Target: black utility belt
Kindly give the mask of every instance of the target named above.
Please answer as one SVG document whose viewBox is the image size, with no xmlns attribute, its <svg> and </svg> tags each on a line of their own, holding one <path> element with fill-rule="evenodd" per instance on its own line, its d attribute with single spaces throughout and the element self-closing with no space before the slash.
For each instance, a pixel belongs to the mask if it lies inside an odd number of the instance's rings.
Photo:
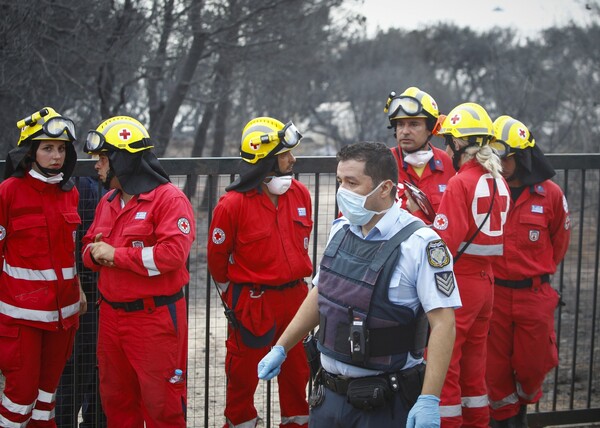
<svg viewBox="0 0 600 428">
<path fill-rule="evenodd" d="M 102 295 L 101 300 L 105 302 L 115 309 L 122 309 L 126 312 L 131 312 L 143 310 L 152 306 L 157 307 L 168 305 L 177 301 L 184 297 L 183 289 L 180 289 L 177 293 L 167 296 L 156 296 L 146 299 L 140 299 L 129 302 L 112 302 L 108 300 Z"/>
<path fill-rule="evenodd" d="M 416 401 L 422 389 L 426 364 L 420 364 L 411 368 L 397 372 L 386 373 L 374 376 L 351 378 L 332 374 L 321 369 L 321 376 L 319 380 L 325 387 L 338 394 L 347 396 L 349 402 L 359 409 L 368 410 L 383 406 L 386 402 L 390 401 L 393 394 L 398 392 L 402 394 L 402 400 L 408 410 Z"/>
<path fill-rule="evenodd" d="M 271 290 L 278 291 L 296 286 L 296 285 L 304 283 L 304 280 L 300 279 L 297 279 L 292 281 L 279 285 L 255 284 L 257 283 L 234 283 L 234 285 L 244 287 L 248 287 L 254 290 L 259 291 Z"/>
<path fill-rule="evenodd" d="M 499 278 L 494 278 L 495 284 L 501 286 L 509 288 L 518 289 L 529 288 L 533 286 L 535 281 L 539 278 L 539 284 L 549 283 L 550 279 L 550 274 L 545 274 L 538 277 L 512 281 Z"/>
</svg>

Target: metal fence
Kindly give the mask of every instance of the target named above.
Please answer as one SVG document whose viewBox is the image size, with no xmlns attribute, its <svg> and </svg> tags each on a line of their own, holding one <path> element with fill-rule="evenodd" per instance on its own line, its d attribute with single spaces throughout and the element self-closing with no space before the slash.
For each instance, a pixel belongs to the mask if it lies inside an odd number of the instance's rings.
<svg viewBox="0 0 600 428">
<path fill-rule="evenodd" d="M 555 180 L 564 190 L 569 203 L 572 219 L 572 234 L 570 247 L 565 259 L 552 279 L 552 285 L 562 293 L 564 304 L 557 309 L 556 324 L 560 363 L 547 377 L 544 387 L 544 395 L 539 403 L 529 409 L 529 426 L 541 426 L 592 423 L 600 421 L 600 377 L 596 369 L 600 366 L 599 278 L 600 262 L 600 154 L 565 155 L 548 155 L 558 173 Z M 197 235 L 189 261 L 191 277 L 186 295 L 189 305 L 188 412 L 188 427 L 209 427 L 222 426 L 224 422 L 225 381 L 224 366 L 225 355 L 226 321 L 217 295 L 206 268 L 206 241 L 212 211 L 219 197 L 235 175 L 238 161 L 232 158 L 180 158 L 160 160 L 174 183 L 184 190 L 192 202 L 196 213 Z M 325 245 L 330 225 L 336 214 L 335 199 L 335 159 L 331 157 L 299 157 L 295 167 L 296 177 L 308 187 L 312 195 L 314 223 L 310 253 L 314 268 L 318 262 Z M 276 426 L 280 422 L 276 383 L 260 382 L 255 401 L 263 426 Z M 75 172 L 77 176 L 95 175 L 92 160 L 79 161 Z M 527 254 L 522 254 L 522 262 L 527 263 Z"/>
</svg>

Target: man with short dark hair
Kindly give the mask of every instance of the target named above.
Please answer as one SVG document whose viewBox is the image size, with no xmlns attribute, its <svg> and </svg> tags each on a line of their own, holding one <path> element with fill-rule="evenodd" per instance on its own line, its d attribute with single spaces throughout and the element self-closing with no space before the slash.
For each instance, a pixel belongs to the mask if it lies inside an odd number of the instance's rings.
<svg viewBox="0 0 600 428">
<path fill-rule="evenodd" d="M 277 375 L 288 351 L 312 329 L 318 326 L 318 346 L 321 353 L 322 370 L 316 381 L 322 385 L 311 397 L 310 427 L 329 428 L 336 426 L 434 426 L 440 422 L 438 403 L 454 340 L 454 312 L 461 304 L 452 269 L 452 259 L 444 243 L 435 232 L 395 204 L 397 165 L 389 149 L 383 143 L 358 143 L 342 148 L 338 154 L 337 178 L 340 185 L 337 195 L 337 201 L 343 216 L 334 221 L 318 273 L 313 280 L 313 288 L 288 327 L 271 351 L 258 365 L 258 378 L 269 379 Z M 423 362 L 423 353 L 427 343 L 427 320 L 431 328 L 429 340 L 427 366 Z"/>
</svg>

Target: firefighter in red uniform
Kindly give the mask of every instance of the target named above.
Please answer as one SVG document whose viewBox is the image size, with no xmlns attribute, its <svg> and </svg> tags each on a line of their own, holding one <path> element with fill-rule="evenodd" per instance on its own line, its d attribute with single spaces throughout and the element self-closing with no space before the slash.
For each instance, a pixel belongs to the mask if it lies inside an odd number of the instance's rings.
<svg viewBox="0 0 600 428">
<path fill-rule="evenodd" d="M 0 369 L 5 377 L 5 386 L 0 402 L 0 427 L 57 427 L 54 419 L 55 395 L 62 371 L 72 351 L 74 336 L 79 323 L 79 314 L 87 305 L 84 294 L 79 285 L 75 262 L 75 233 L 80 220 L 77 210 L 79 194 L 71 178 L 77 158 L 73 144 L 76 138 L 73 121 L 62 116 L 49 106 L 16 123 L 21 132 L 17 146 L 8 153 L 5 171 L 5 179 L 0 186 L 0 257 L 2 261 L 2 271 L 0 277 Z"/>
<path fill-rule="evenodd" d="M 536 403 L 542 396 L 542 384 L 547 373 L 558 364 L 558 358 L 554 325 L 554 312 L 559 300 L 559 294 L 550 286 L 550 277 L 567 252 L 570 236 L 570 218 L 566 199 L 559 186 L 550 180 L 556 173 L 542 153 L 527 127 L 522 123 L 509 116 L 501 116 L 494 122 L 495 144 L 504 146 L 502 153 L 503 174 L 509 185 L 512 201 L 504 233 L 504 255 L 494 260 L 493 267 L 495 278 L 494 304 L 488 340 L 487 379 L 492 427 L 527 427 L 526 415 L 527 404 Z"/>
<path fill-rule="evenodd" d="M 102 198 L 96 210 L 95 218 L 83 240 L 83 263 L 89 268 L 99 272 L 100 312 L 97 350 L 99 369 L 101 399 L 109 427 L 176 427 L 185 427 L 186 397 L 187 319 L 183 287 L 190 280 L 186 264 L 195 233 L 195 222 L 191 204 L 184 194 L 172 184 L 153 152 L 148 131 L 135 118 L 118 115 L 102 122 L 95 131 L 89 131 L 84 148 L 85 153 L 99 156 L 95 167 L 104 186 L 113 189 Z"/>
<path fill-rule="evenodd" d="M 230 318 L 226 360 L 227 390 L 225 414 L 226 420 L 225 427 L 254 427 L 259 419 L 253 401 L 258 379 L 255 368 L 283 332 L 308 293 L 304 278 L 312 274 L 312 265 L 308 254 L 309 240 L 312 227 L 312 211 L 310 195 L 306 187 L 291 176 L 295 158 L 291 152 L 302 137 L 292 122 L 285 124 L 270 117 L 259 117 L 250 121 L 243 130 L 241 144 L 240 176 L 226 188 L 227 192 L 221 197 L 214 211 L 208 244 L 208 268 L 219 289 L 224 291 L 222 297 L 228 308 L 234 311 L 235 316 Z M 309 371 L 302 343 L 289 351 L 278 380 L 282 427 L 308 426 L 308 408 L 306 393 Z"/>
<path fill-rule="evenodd" d="M 485 381 L 486 353 L 486 342 L 492 310 L 493 296 L 493 273 L 491 264 L 492 256 L 501 256 L 503 249 L 503 229 L 509 206 L 509 192 L 507 184 L 501 175 L 501 160 L 488 144 L 493 137 L 492 122 L 484 108 L 474 103 L 464 103 L 454 108 L 443 122 L 439 133 L 445 136 L 448 152 L 458 173 L 449 182 L 438 211 L 433 226 L 446 243 L 454 258 L 454 269 L 463 304 L 461 308 L 456 310 L 456 338 L 451 361 L 442 392 L 440 407 L 441 423 L 443 427 L 487 427 L 489 420 L 488 400 Z"/>
<path fill-rule="evenodd" d="M 404 182 L 408 181 L 425 193 L 434 210 L 438 209 L 448 181 L 455 173 L 450 157 L 444 151 L 433 146 L 430 141 L 439 128 L 438 121 L 442 121 L 445 116 L 440 116 L 437 104 L 431 95 L 415 87 L 409 87 L 401 95 L 396 96 L 395 91 L 391 93 L 384 110 L 388 115 L 391 129 L 394 129 L 394 135 L 398 145 L 391 149 L 399 167 L 397 200 L 401 207 L 410 211 L 429 225 L 433 216 L 430 217 L 411 201 L 406 192 Z"/>
</svg>

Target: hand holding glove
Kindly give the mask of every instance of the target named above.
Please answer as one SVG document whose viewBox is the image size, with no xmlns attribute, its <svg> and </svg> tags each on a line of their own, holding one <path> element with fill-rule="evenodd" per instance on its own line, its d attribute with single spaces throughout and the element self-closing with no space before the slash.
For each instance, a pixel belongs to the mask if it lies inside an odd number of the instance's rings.
<svg viewBox="0 0 600 428">
<path fill-rule="evenodd" d="M 406 428 L 436 428 L 440 427 L 440 418 L 439 405 L 440 399 L 433 395 L 420 395 L 414 405 L 409 412 L 407 421 Z"/>
<path fill-rule="evenodd" d="M 271 348 L 271 351 L 258 363 L 258 379 L 269 380 L 276 376 L 280 373 L 282 364 L 286 358 L 286 353 L 283 346 L 277 345 Z"/>
</svg>

